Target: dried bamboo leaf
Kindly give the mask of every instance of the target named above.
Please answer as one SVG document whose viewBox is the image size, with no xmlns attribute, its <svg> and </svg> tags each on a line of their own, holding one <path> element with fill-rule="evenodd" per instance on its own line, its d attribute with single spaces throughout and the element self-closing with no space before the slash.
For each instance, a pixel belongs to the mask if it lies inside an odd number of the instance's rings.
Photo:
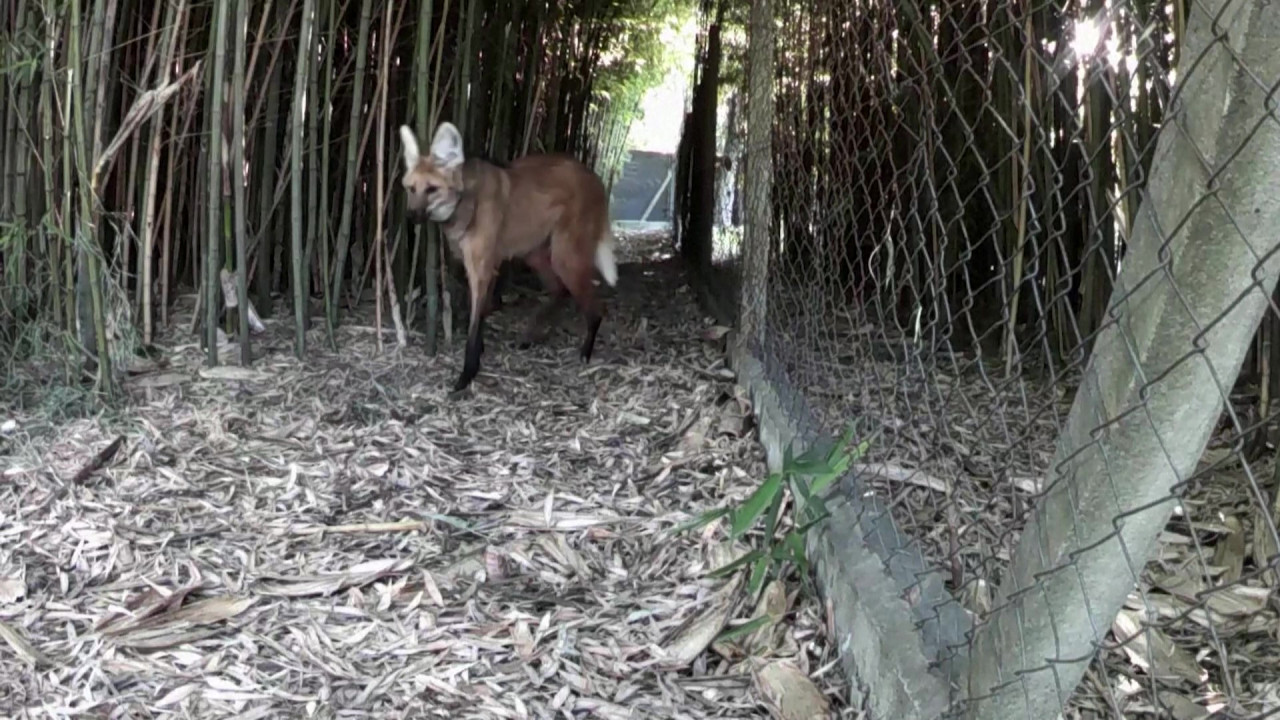
<svg viewBox="0 0 1280 720">
<path fill-rule="evenodd" d="M 26 585 L 24 580 L 20 578 L 0 575 L 0 605 L 7 604 L 12 604 L 17 602 L 26 596 Z"/>
<path fill-rule="evenodd" d="M 264 382 L 271 378 L 269 374 L 257 369 L 239 366 L 224 365 L 200 368 L 199 373 L 202 378 L 209 380 L 250 381 L 257 381 Z M 224 336 L 219 336 L 219 341 L 223 342 Z"/>
<path fill-rule="evenodd" d="M 537 544 L 553 558 L 560 563 L 573 570 L 575 574 L 582 578 L 589 578 L 591 574 L 590 569 L 580 553 L 570 545 L 563 534 L 557 532 L 556 534 L 542 535 L 537 538 Z"/>
<path fill-rule="evenodd" d="M 753 617 L 768 617 L 768 624 L 758 629 L 744 639 L 743 644 L 748 651 L 758 656 L 776 649 L 773 642 L 774 630 L 786 614 L 788 604 L 786 586 L 780 581 L 775 579 L 765 587 L 757 604 Z"/>
<path fill-rule="evenodd" d="M 522 660 L 527 661 L 533 658 L 535 650 L 535 643 L 527 621 L 521 617 L 512 627 L 512 640 L 517 654 Z"/>
<path fill-rule="evenodd" d="M 781 659 L 766 663 L 753 673 L 753 681 L 769 709 L 772 717 L 782 720 L 816 720 L 828 718 L 830 703 L 809 677 L 790 660 Z"/>
<path fill-rule="evenodd" d="M 275 575 L 266 576 L 258 582 L 257 589 L 261 594 L 299 597 L 315 595 L 328 595 L 347 588 L 363 586 L 387 575 L 398 573 L 412 566 L 413 560 L 402 558 L 388 558 L 363 562 L 344 571 L 333 573 L 294 576 L 290 577 Z"/>
<path fill-rule="evenodd" d="M 1246 540 L 1242 524 L 1239 519 L 1233 516 L 1229 516 L 1224 519 L 1224 524 L 1228 531 L 1215 546 L 1213 561 L 1213 565 L 1225 568 L 1222 578 L 1223 583 L 1233 583 L 1241 577 L 1246 554 Z"/>
<path fill-rule="evenodd" d="M 426 593 L 439 608 L 445 605 L 444 599 L 436 583 L 432 574 L 428 570 L 423 570 L 423 586 Z"/>
<path fill-rule="evenodd" d="M 732 585 L 715 593 L 708 601 L 705 607 L 692 615 L 673 637 L 664 643 L 662 656 L 658 664 L 661 669 L 670 670 L 686 667 L 709 647 L 730 620 L 735 602 L 736 588 Z"/>
<path fill-rule="evenodd" d="M 434 576 L 437 580 L 441 581 L 447 586 L 451 586 L 463 580 L 484 581 L 486 571 L 485 558 L 485 551 L 481 550 L 465 553 L 447 566 L 436 572 Z"/>
<path fill-rule="evenodd" d="M 188 683 L 175 688 L 156 701 L 156 705 L 162 708 L 177 705 L 200 690 L 200 686 L 193 683 Z"/>
<path fill-rule="evenodd" d="M 686 456 L 695 454 L 704 448 L 714 418 L 707 416 L 701 416 L 696 419 L 682 435 L 677 449 Z"/>
<path fill-rule="evenodd" d="M 1227 616 L 1243 617 L 1255 614 L 1264 609 L 1270 595 L 1269 590 L 1241 585 L 1234 585 L 1209 591 L 1208 585 L 1189 573 L 1195 569 L 1187 567 L 1178 573 L 1152 573 L 1155 586 L 1181 599 L 1191 606 L 1198 607 L 1202 605 L 1214 612 Z"/>
<path fill-rule="evenodd" d="M 127 387 L 143 389 L 159 389 L 172 387 L 190 382 L 192 378 L 189 374 L 178 372 L 168 372 L 150 375 L 142 375 L 131 378 L 125 383 Z"/>
<path fill-rule="evenodd" d="M 1263 574 L 1263 578 L 1269 587 L 1275 588 L 1280 586 L 1280 578 L 1273 565 L 1280 557 L 1280 547 L 1277 543 L 1275 534 L 1270 528 L 1275 527 L 1280 529 L 1280 492 L 1276 492 L 1276 507 L 1271 509 L 1263 508 L 1253 508 L 1252 558 L 1255 566 L 1262 568 L 1272 568 Z"/>
<path fill-rule="evenodd" d="M 1128 610 L 1121 610 L 1113 624 L 1112 630 L 1118 641 L 1127 643 L 1121 647 L 1133 664 L 1156 678 L 1166 682 L 1181 680 L 1198 684 L 1207 680 L 1207 673 L 1198 663 L 1193 655 L 1179 647 L 1160 629 L 1142 626 L 1138 614 Z"/>
<path fill-rule="evenodd" d="M 877 463 L 851 463 L 850 467 L 852 471 L 858 474 L 877 476 L 891 482 L 898 483 L 905 483 L 924 488 L 940 493 L 948 493 L 949 485 L 946 480 L 934 476 L 917 468 L 910 468 L 897 463 L 887 462 Z"/>
<path fill-rule="evenodd" d="M 115 627 L 109 634 L 117 645 L 137 648 L 156 649 L 176 646 L 197 641 L 223 632 L 221 628 L 208 627 L 233 618 L 245 612 L 259 602 L 261 598 L 257 596 L 234 597 L 220 596 L 198 601 L 189 605 L 143 619 L 121 627 Z"/>
<path fill-rule="evenodd" d="M 20 631 L 4 621 L 0 621 L 0 636 L 14 653 L 18 657 L 25 663 L 31 666 L 45 665 L 48 661 L 40 651 L 33 645 L 26 638 Z"/>
<path fill-rule="evenodd" d="M 1161 705 L 1170 712 L 1173 720 L 1200 720 L 1211 715 L 1208 709 L 1182 694 L 1167 690 L 1162 690 L 1158 694 Z"/>
<path fill-rule="evenodd" d="M 573 531 L 617 523 L 621 520 L 618 518 L 558 511 L 551 514 L 550 520 L 542 511 L 533 512 L 527 511 L 514 511 L 507 516 L 507 521 L 511 526 L 535 529 L 563 531 Z"/>
<path fill-rule="evenodd" d="M 719 436 L 728 435 L 735 438 L 744 434 L 750 416 L 736 403 L 725 403 L 722 407 L 717 419 L 715 434 Z"/>
<path fill-rule="evenodd" d="M 114 613 L 106 616 L 94 627 L 98 632 L 108 635 L 120 633 L 135 627 L 151 618 L 178 608 L 189 594 L 196 589 L 196 585 L 188 585 L 171 591 L 158 587 L 152 587 L 142 594 L 131 597 L 126 605 L 127 613 Z"/>
</svg>

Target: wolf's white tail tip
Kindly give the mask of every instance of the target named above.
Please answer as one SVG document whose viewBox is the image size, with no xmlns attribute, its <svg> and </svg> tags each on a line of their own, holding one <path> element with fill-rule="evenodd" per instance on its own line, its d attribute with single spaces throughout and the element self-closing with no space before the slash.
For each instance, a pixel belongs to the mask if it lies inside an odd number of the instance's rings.
<svg viewBox="0 0 1280 720">
<path fill-rule="evenodd" d="M 614 238 L 610 231 L 597 247 L 595 255 L 595 263 L 605 281 L 612 287 L 616 286 L 618 274 L 614 250 Z"/>
</svg>

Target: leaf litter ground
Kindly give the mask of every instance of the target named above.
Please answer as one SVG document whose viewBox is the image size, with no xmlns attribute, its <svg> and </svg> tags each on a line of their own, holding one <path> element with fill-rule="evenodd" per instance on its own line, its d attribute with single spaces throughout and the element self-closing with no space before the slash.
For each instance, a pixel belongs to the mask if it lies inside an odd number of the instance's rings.
<svg viewBox="0 0 1280 720">
<path fill-rule="evenodd" d="M 567 307 L 548 343 L 532 350 L 514 350 L 514 338 L 540 297 L 513 298 L 490 321 L 484 370 L 467 397 L 451 401 L 446 393 L 461 363 L 460 342 L 428 358 L 419 333 L 397 350 L 387 317 L 384 353 L 376 353 L 371 311 L 363 307 L 338 330 L 339 352 L 329 351 L 317 316 L 304 362 L 292 356 L 291 314 L 283 307 L 254 346 L 262 354 L 250 368 L 207 368 L 189 332 L 191 302 L 175 314 L 160 367 L 130 377 L 128 404 L 120 411 L 58 424 L 37 413 L 0 406 L 6 427 L 0 496 L 0 708 L 17 717 L 210 717 L 687 718 L 826 717 L 844 704 L 822 608 L 791 585 L 769 585 L 757 610 L 730 584 L 701 577 L 746 549 L 725 547 L 722 525 L 675 537 L 669 531 L 703 511 L 742 501 L 765 472 L 746 407 L 723 364 L 721 342 L 696 305 L 661 236 L 636 236 L 623 241 L 620 290 L 612 296 L 592 364 L 577 362 L 581 317 Z M 715 632 L 766 610 L 776 623 L 709 647 Z"/>
</svg>

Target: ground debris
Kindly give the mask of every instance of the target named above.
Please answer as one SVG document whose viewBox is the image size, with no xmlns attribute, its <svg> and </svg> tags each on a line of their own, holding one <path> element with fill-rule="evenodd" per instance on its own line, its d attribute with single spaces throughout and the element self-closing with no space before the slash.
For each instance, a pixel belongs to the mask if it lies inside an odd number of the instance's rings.
<svg viewBox="0 0 1280 720">
<path fill-rule="evenodd" d="M 164 377 L 126 384 L 130 405 L 122 412 L 55 425 L 0 407 L 0 417 L 15 418 L 0 493 L 0 678 L 0 707 L 56 718 L 87 714 L 118 717 L 765 718 L 771 713 L 748 657 L 723 657 L 710 647 L 714 629 L 741 623 L 757 612 L 755 600 L 715 595 L 726 583 L 701 577 L 724 559 L 724 530 L 672 536 L 668 531 L 704 511 L 745 497 L 764 473 L 763 458 L 727 379 L 706 370 L 721 363 L 713 326 L 697 309 L 679 269 L 673 263 L 624 264 L 667 242 L 656 236 L 622 242 L 620 289 L 607 292 L 608 313 L 592 364 L 583 368 L 576 356 L 581 324 L 569 311 L 544 345 L 520 352 L 513 342 L 540 298 L 513 299 L 490 319 L 484 370 L 461 400 L 446 397 L 463 357 L 459 346 L 426 357 L 419 335 L 378 355 L 369 317 L 350 317 L 339 330 L 339 353 L 328 352 L 323 323 L 314 323 L 303 363 L 292 357 L 291 315 L 284 307 L 254 339 L 254 367 L 207 371 L 198 343 L 185 333 L 190 303 L 172 313 L 178 333 L 156 338 L 167 351 Z M 844 694 L 838 673 L 805 672 L 834 663 L 817 603 L 783 598 L 790 604 L 779 624 L 750 638 L 838 707 Z M 98 481 L 63 487 L 95 450 L 123 436 L 117 457 L 97 470 Z M 679 663 L 664 670 L 664 641 L 676 642 Z"/>
</svg>

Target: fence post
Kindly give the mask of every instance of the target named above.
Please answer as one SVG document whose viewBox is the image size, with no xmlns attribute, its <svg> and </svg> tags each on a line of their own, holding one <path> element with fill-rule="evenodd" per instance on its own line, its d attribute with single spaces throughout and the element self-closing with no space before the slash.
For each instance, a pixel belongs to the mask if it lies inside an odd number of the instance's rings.
<svg viewBox="0 0 1280 720">
<path fill-rule="evenodd" d="M 969 718 L 1052 718 L 1060 714 L 1131 592 L 1220 416 L 1280 273 L 1280 203 L 1273 184 L 1280 171 L 1280 135 L 1273 92 L 1280 75 L 1280 15 L 1268 0 L 1204 0 L 1190 4 L 1178 80 L 1156 149 L 1149 185 L 1133 223 L 1133 233 L 1085 373 L 1045 478 L 1046 488 L 1025 529 L 986 623 L 977 631 L 970 657 Z"/>
<path fill-rule="evenodd" d="M 773 177 L 772 136 L 775 114 L 774 91 L 775 51 L 772 0 L 752 0 L 749 33 L 748 120 L 745 191 L 745 211 L 738 316 L 738 345 L 748 352 L 763 345 L 767 306 L 769 247 L 772 220 L 771 203 Z"/>
</svg>

